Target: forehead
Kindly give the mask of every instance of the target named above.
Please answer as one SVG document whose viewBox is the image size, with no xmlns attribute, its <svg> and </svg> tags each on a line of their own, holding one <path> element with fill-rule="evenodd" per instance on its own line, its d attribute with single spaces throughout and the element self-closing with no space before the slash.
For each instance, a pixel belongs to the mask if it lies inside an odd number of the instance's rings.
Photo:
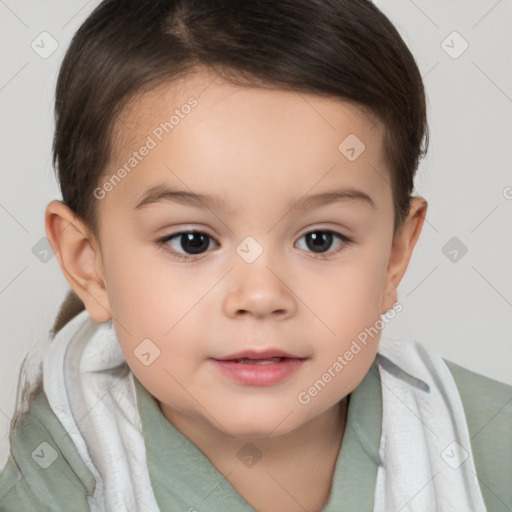
<svg viewBox="0 0 512 512">
<path fill-rule="evenodd" d="M 183 185 L 202 193 L 209 187 L 226 196 L 237 186 L 257 192 L 271 191 L 276 196 L 287 191 L 291 197 L 303 194 L 317 183 L 327 185 L 364 185 L 369 193 L 379 194 L 389 183 L 383 152 L 384 128 L 380 122 L 357 105 L 335 98 L 269 88 L 235 86 L 211 72 L 199 71 L 171 84 L 164 84 L 153 90 L 135 97 L 119 115 L 114 134 L 115 149 L 105 177 L 110 176 L 150 139 L 154 146 L 134 167 L 129 177 L 116 187 L 116 196 L 123 191 L 133 205 L 147 188 L 164 182 Z M 179 184 L 180 175 L 186 181 Z"/>
<path fill-rule="evenodd" d="M 380 138 L 383 134 L 383 125 L 371 111 L 358 103 L 335 97 L 280 89 L 276 86 L 264 85 L 235 85 L 226 81 L 213 71 L 200 68 L 170 83 L 164 83 L 144 93 L 137 94 L 125 105 L 114 126 L 114 137 L 117 147 L 132 146 L 155 128 L 156 123 L 169 120 L 170 116 L 186 104 L 192 98 L 197 99 L 199 108 L 194 108 L 193 117 L 200 122 L 207 117 L 218 117 L 223 110 L 230 117 L 229 107 L 233 107 L 241 113 L 238 119 L 231 116 L 222 128 L 226 129 L 235 122 L 240 123 L 240 117 L 245 113 L 250 114 L 246 121 L 263 121 L 262 125 L 267 129 L 280 117 L 284 122 L 293 115 L 303 117 L 305 129 L 310 132 L 326 129 L 337 132 L 340 137 L 347 128 L 358 132 L 363 137 Z M 269 107 L 275 115 L 269 115 Z"/>
</svg>

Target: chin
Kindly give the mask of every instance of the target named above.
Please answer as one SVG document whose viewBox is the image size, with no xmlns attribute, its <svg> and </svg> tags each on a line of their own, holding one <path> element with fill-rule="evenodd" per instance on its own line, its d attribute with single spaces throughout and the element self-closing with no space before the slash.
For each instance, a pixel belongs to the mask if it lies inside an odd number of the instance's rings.
<svg viewBox="0 0 512 512">
<path fill-rule="evenodd" d="M 258 425 L 244 423 L 231 424 L 227 427 L 230 433 L 234 437 L 244 439 L 252 439 L 256 440 L 258 439 L 278 437 L 278 436 L 287 434 L 294 430 L 294 426 L 290 425 L 286 428 L 282 428 L 281 426 L 276 427 L 282 419 L 273 422 L 260 422 Z"/>
<path fill-rule="evenodd" d="M 299 427 L 297 412 L 292 409 L 287 409 L 283 407 L 276 410 L 260 408 L 248 412 L 242 408 L 232 411 L 230 415 L 218 418 L 221 423 L 231 435 L 236 437 L 257 439 L 262 438 L 274 437 L 286 434 Z"/>
</svg>

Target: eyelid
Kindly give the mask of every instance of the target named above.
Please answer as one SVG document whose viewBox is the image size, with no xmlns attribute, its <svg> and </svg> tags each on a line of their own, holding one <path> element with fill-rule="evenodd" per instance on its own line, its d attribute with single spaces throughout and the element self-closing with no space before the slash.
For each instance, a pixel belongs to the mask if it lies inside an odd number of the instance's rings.
<svg viewBox="0 0 512 512">
<path fill-rule="evenodd" d="M 220 245 L 218 240 L 212 235 L 206 231 L 203 231 L 199 229 L 180 229 L 179 231 L 175 231 L 166 235 L 162 236 L 155 241 L 162 243 L 168 242 L 170 240 L 179 236 L 180 235 L 184 235 L 190 233 L 198 233 L 202 235 L 205 235 L 215 242 L 218 245 Z"/>
</svg>

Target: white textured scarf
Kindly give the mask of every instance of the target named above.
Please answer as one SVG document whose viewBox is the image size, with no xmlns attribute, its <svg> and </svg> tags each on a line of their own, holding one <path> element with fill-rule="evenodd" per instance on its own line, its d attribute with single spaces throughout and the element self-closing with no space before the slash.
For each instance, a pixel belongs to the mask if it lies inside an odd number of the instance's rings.
<svg viewBox="0 0 512 512">
<path fill-rule="evenodd" d="M 407 512 L 451 512 L 455 510 L 486 512 L 476 475 L 467 426 L 461 400 L 451 373 L 439 355 L 415 343 L 392 341 L 382 338 L 378 358 L 382 389 L 383 424 L 379 451 L 381 463 L 378 469 L 374 512 L 402 511 Z M 112 322 L 96 324 L 84 310 L 57 333 L 43 362 L 44 388 L 52 409 L 74 442 L 81 457 L 96 480 L 96 488 L 89 504 L 93 512 L 159 512 L 153 492 L 146 463 L 145 448 L 133 377 L 122 354 Z"/>
<path fill-rule="evenodd" d="M 416 343 L 382 339 L 377 357 L 380 368 L 383 413 L 379 455 L 381 463 L 378 467 L 374 512 L 402 511 L 407 512 L 449 512 L 454 511 L 487 512 L 477 478 L 470 442 L 469 433 L 461 399 L 451 372 L 439 354 Z"/>
<path fill-rule="evenodd" d="M 158 512 L 159 508 L 154 497 L 147 467 L 141 421 L 136 402 L 136 392 L 133 377 L 120 348 L 112 321 L 101 323 L 93 322 L 87 311 L 82 311 L 57 333 L 43 362 L 43 384 L 50 406 L 66 430 L 76 446 L 80 456 L 96 480 L 96 486 L 89 504 L 92 512 Z"/>
</svg>

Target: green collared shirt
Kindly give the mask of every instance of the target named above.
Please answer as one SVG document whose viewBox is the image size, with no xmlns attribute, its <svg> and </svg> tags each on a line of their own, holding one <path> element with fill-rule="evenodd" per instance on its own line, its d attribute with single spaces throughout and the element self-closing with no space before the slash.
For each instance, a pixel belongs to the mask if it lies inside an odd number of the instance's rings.
<svg viewBox="0 0 512 512">
<path fill-rule="evenodd" d="M 95 482 L 60 423 L 51 410 L 44 393 L 39 392 L 14 437 L 8 462 L 0 476 L 0 511 L 73 511 L 80 512 L 89 510 L 87 499 L 94 491 Z M 141 416 L 149 475 L 157 503 L 162 511 L 205 512 L 221 511 L 248 512 L 255 511 L 209 461 L 200 450 L 173 426 L 163 415 L 155 398 L 135 379 L 138 408 Z M 485 503 L 489 512 L 512 512 L 512 386 L 485 377 L 446 361 L 453 375 L 461 396 L 468 424 L 476 469 Z M 344 438 L 336 463 L 330 496 L 321 512 L 372 512 L 377 471 L 382 412 L 380 380 L 378 366 L 374 363 L 360 385 L 351 393 Z M 56 459 L 45 469 L 41 467 L 53 459 Z"/>
</svg>

